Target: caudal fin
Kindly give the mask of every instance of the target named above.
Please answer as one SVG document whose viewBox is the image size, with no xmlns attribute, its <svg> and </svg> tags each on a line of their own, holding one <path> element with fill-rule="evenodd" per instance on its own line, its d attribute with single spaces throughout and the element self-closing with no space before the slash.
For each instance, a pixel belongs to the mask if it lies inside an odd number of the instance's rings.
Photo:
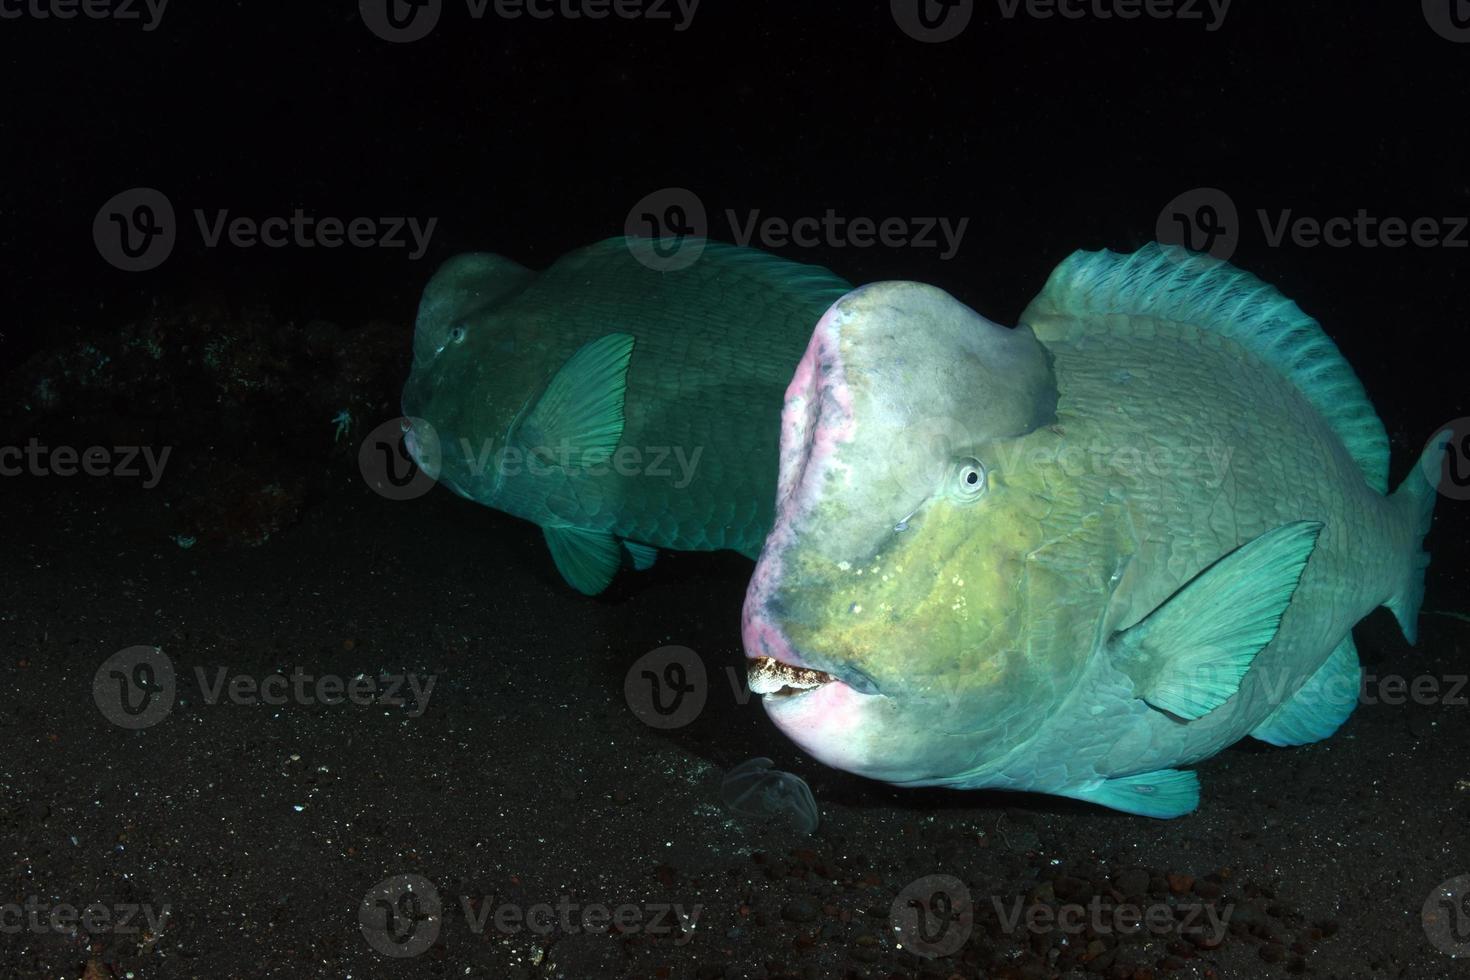
<svg viewBox="0 0 1470 980">
<path fill-rule="evenodd" d="M 1431 558 L 1422 546 L 1423 539 L 1429 530 L 1446 447 L 1455 434 L 1447 429 L 1438 434 L 1426 447 L 1418 462 L 1391 497 L 1410 530 L 1410 554 L 1406 563 L 1405 572 L 1396 589 L 1384 602 L 1396 618 L 1409 644 L 1417 643 L 1417 623 L 1424 592 L 1425 571 Z"/>
</svg>

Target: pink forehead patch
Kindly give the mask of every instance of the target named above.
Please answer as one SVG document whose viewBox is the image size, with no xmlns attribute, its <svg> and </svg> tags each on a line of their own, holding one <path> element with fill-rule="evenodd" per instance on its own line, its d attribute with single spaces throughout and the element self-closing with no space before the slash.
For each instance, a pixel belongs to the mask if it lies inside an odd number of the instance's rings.
<svg viewBox="0 0 1470 980">
<path fill-rule="evenodd" d="M 747 657 L 770 656 L 799 667 L 803 665 L 777 626 L 764 617 L 765 602 L 778 588 L 783 554 L 797 537 L 797 524 L 819 497 L 837 447 L 852 440 L 854 424 L 851 396 L 840 355 L 841 327 L 849 315 L 842 310 L 840 299 L 822 315 L 786 391 L 781 426 L 777 496 L 775 519 L 748 588 L 742 618 L 742 636 Z"/>
</svg>

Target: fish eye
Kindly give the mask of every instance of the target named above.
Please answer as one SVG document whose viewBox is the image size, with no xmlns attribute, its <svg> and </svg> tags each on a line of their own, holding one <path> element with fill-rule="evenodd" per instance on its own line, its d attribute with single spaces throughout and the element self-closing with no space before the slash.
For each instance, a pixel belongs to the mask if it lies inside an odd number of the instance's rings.
<svg viewBox="0 0 1470 980">
<path fill-rule="evenodd" d="M 459 344 L 463 342 L 466 336 L 466 329 L 462 323 L 457 323 L 450 329 L 448 337 L 450 343 Z"/>
<path fill-rule="evenodd" d="M 974 499 L 984 493 L 987 484 L 986 471 L 982 462 L 973 457 L 966 457 L 957 461 L 954 480 L 954 493 L 961 499 Z"/>
</svg>

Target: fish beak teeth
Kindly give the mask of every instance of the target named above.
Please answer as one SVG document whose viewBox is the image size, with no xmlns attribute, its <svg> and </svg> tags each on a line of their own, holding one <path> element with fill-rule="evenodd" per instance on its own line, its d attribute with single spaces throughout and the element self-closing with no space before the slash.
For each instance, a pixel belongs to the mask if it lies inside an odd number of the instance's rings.
<svg viewBox="0 0 1470 980">
<path fill-rule="evenodd" d="M 748 668 L 748 683 L 750 692 L 766 696 L 784 697 L 796 695 L 836 680 L 834 676 L 820 671 L 792 666 L 770 657 L 761 656 L 750 660 Z"/>
</svg>

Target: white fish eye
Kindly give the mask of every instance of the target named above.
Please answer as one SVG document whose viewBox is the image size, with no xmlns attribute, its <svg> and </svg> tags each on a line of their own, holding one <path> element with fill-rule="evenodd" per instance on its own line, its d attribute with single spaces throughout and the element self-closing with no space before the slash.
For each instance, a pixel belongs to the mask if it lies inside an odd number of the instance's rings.
<svg viewBox="0 0 1470 980">
<path fill-rule="evenodd" d="M 463 324 L 455 324 L 449 332 L 449 342 L 455 344 L 459 344 L 463 342 L 466 336 L 466 330 Z"/>
<path fill-rule="evenodd" d="M 973 457 L 966 457 L 957 461 L 954 480 L 954 492 L 961 499 L 974 499 L 984 493 L 987 484 L 986 471 L 982 462 Z"/>
</svg>

